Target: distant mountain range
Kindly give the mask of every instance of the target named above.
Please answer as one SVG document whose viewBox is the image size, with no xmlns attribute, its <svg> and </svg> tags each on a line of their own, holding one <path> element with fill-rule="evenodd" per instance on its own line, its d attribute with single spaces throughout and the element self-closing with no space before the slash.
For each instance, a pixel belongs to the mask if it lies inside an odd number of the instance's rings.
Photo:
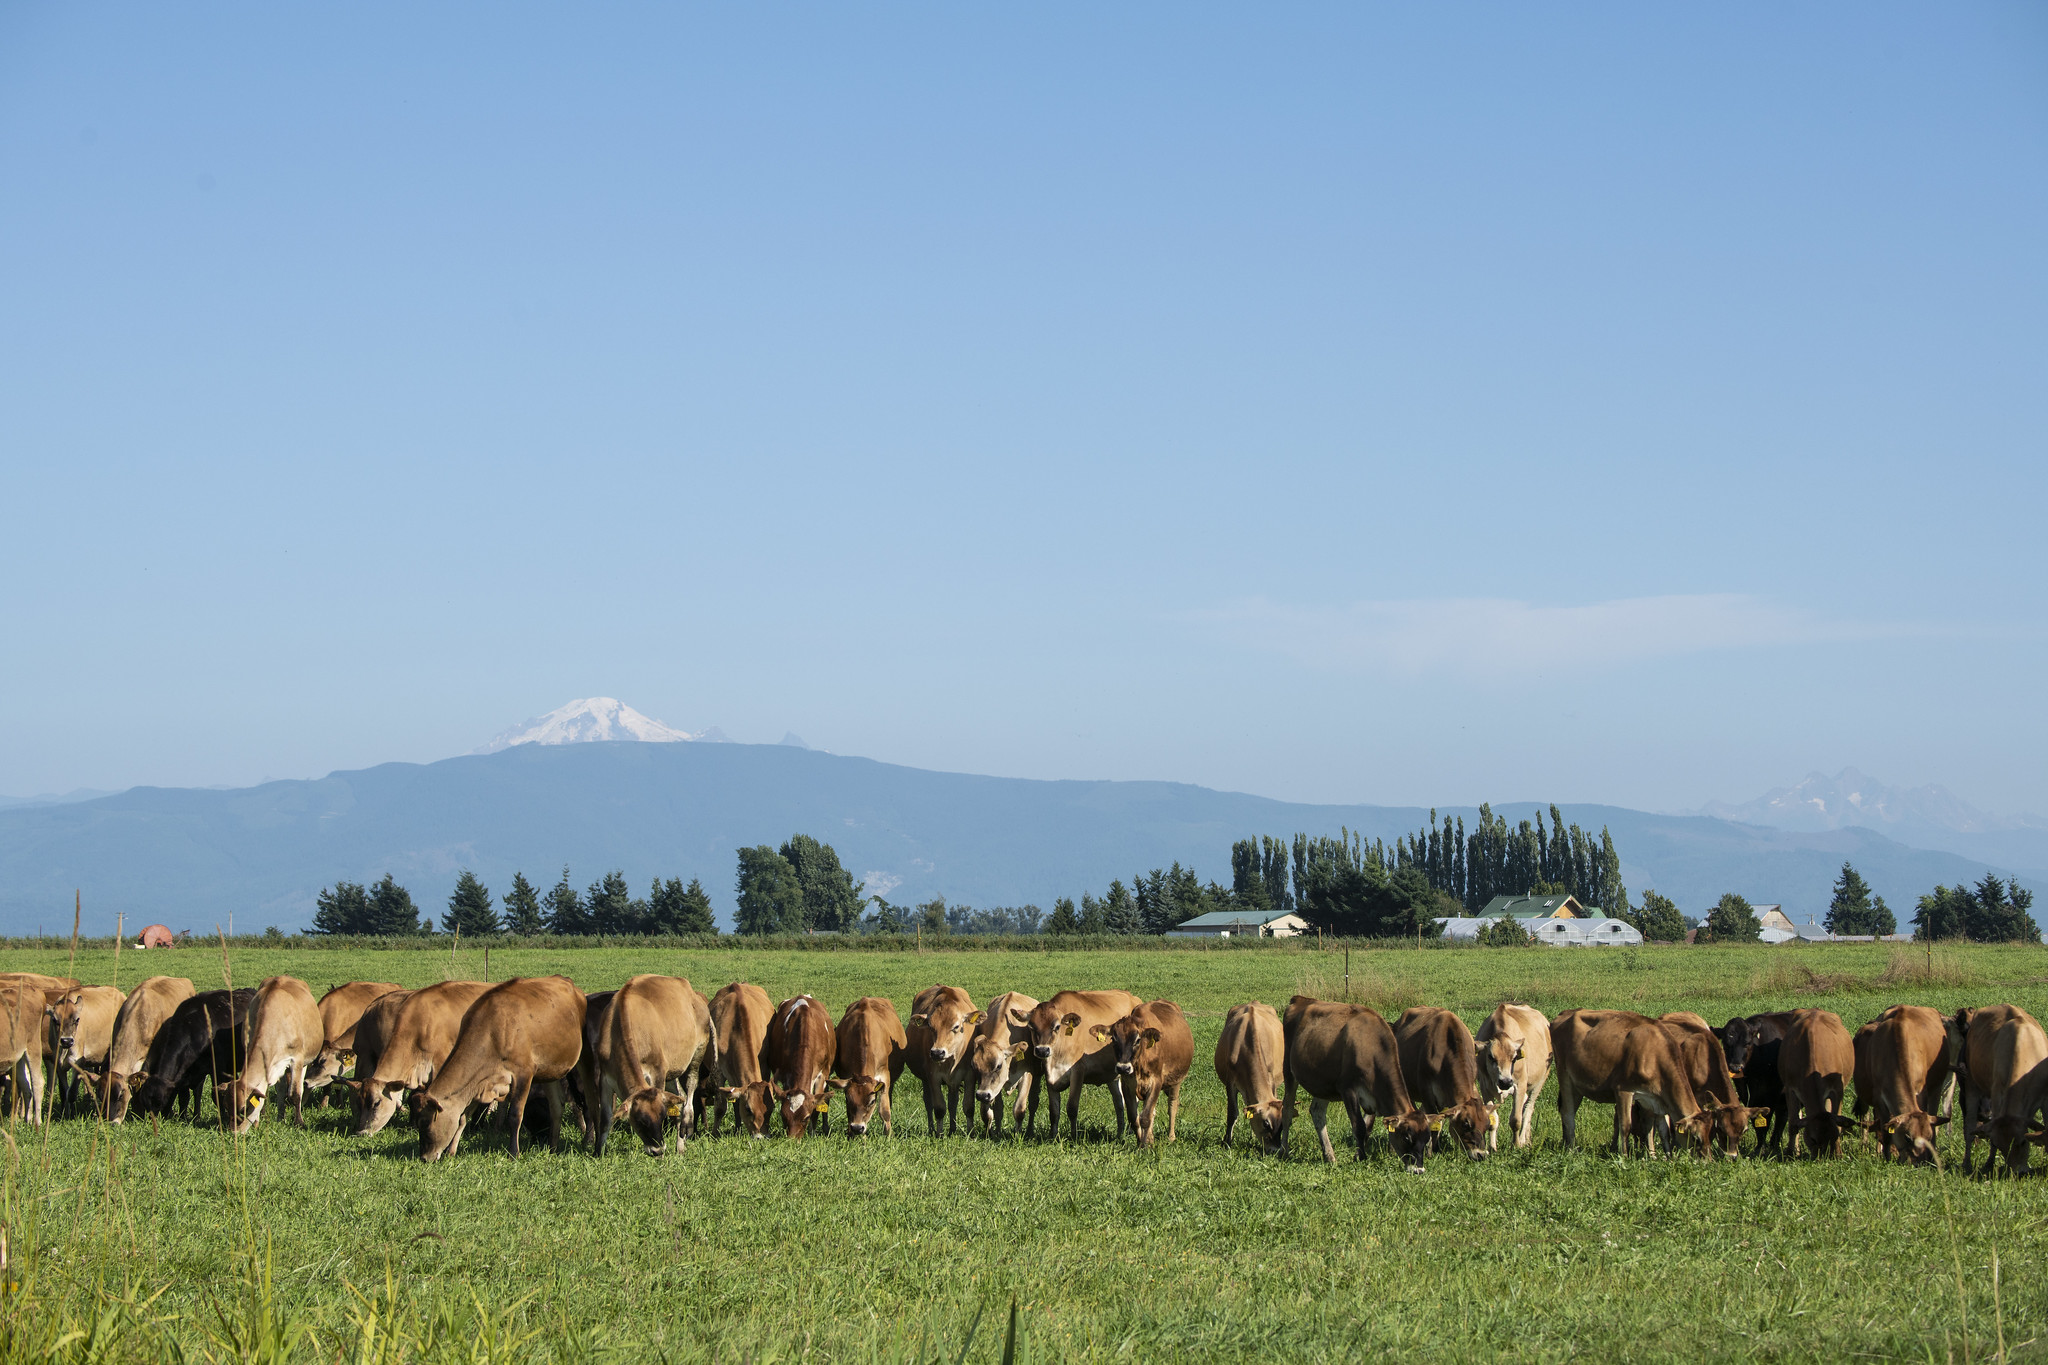
<svg viewBox="0 0 2048 1365">
<path fill-rule="evenodd" d="M 1711 803 L 1697 813 L 1781 830 L 1818 831 L 1860 827 L 1875 830 L 1911 846 L 1947 851 L 1987 863 L 2011 867 L 2048 868 L 2048 819 L 2037 815 L 1997 816 L 1978 810 L 1936 784 L 1907 789 L 1887 786 L 1850 766 L 1831 778 L 1816 771 L 1795 786 L 1775 789 L 1745 804 Z"/>
<path fill-rule="evenodd" d="M 140 788 L 84 801 L 0 810 L 0 932 L 68 929 L 74 887 L 82 892 L 88 932 L 108 933 L 115 915 L 204 930 L 233 916 L 237 930 L 305 925 L 322 886 L 394 873 L 425 909 L 439 913 L 460 869 L 471 869 L 500 894 L 517 868 L 543 889 L 568 865 L 579 889 L 616 867 L 641 891 L 654 876 L 700 877 L 729 923 L 737 849 L 806 832 L 834 845 L 853 874 L 900 903 L 938 896 L 979 905 L 1050 903 L 1177 860 L 1208 878 L 1228 880 L 1230 842 L 1243 836 L 1335 833 L 1341 826 L 1384 839 L 1419 829 L 1429 815 L 1423 808 L 1301 805 L 1165 782 L 1032 781 L 925 771 L 781 744 L 604 741 L 546 743 L 537 739 L 431 764 L 397 764 L 234 790 Z M 1563 808 L 1567 820 L 1613 830 L 1632 894 L 1653 886 L 1697 914 L 1725 890 L 1784 905 L 1796 920 L 1822 914 L 1841 862 L 1852 861 L 1905 920 L 1916 897 L 1936 884 L 1978 879 L 1991 866 L 2048 887 L 2047 861 L 2012 863 L 1913 848 L 1867 828 L 1781 829 L 1706 815 L 1663 815 L 1585 804 Z M 1538 808 L 1513 802 L 1497 809 L 1517 821 Z M 614 712 L 611 726 L 638 723 Z"/>
</svg>

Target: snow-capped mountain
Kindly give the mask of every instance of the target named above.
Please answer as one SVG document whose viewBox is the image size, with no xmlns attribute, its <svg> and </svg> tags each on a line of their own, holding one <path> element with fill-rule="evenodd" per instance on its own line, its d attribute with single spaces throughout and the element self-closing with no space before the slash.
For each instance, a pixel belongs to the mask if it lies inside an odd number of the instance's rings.
<svg viewBox="0 0 2048 1365">
<path fill-rule="evenodd" d="M 503 731 L 473 753 L 486 754 L 525 744 L 552 745 L 606 741 L 681 742 L 713 738 L 712 731 L 697 736 L 665 725 L 610 697 L 576 699 L 550 712 Z"/>
<path fill-rule="evenodd" d="M 1775 789 L 1745 804 L 1709 803 L 1700 813 L 1743 822 L 1793 830 L 1814 831 L 1860 826 L 1881 830 L 1901 826 L 1969 833 L 2040 827 L 2048 823 L 2035 816 L 2002 817 L 1982 812 L 1936 784 L 1907 789 L 1889 787 L 1850 766 L 1832 778 L 1815 771 L 1795 786 Z"/>
</svg>

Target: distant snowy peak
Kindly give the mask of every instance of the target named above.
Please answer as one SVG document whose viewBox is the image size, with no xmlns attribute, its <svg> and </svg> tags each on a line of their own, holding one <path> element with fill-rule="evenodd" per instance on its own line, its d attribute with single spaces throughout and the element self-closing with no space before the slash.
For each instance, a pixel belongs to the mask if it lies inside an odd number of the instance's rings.
<svg viewBox="0 0 2048 1365">
<path fill-rule="evenodd" d="M 1936 784 L 1909 789 L 1889 787 L 1850 767 L 1831 778 L 1815 771 L 1794 787 L 1775 789 L 1750 802 L 1737 805 L 1715 802 L 1704 807 L 1700 814 L 1790 830 L 1815 831 L 1857 826 L 1878 829 L 1905 827 L 1961 833 L 1973 833 L 2042 827 L 2046 823 L 2036 816 L 2001 817 L 1980 811 Z"/>
<path fill-rule="evenodd" d="M 576 699 L 550 712 L 503 731 L 474 753 L 486 754 L 525 744 L 552 745 L 608 741 L 685 742 L 699 739 L 722 740 L 723 735 L 713 730 L 697 736 L 665 725 L 610 697 Z"/>
</svg>

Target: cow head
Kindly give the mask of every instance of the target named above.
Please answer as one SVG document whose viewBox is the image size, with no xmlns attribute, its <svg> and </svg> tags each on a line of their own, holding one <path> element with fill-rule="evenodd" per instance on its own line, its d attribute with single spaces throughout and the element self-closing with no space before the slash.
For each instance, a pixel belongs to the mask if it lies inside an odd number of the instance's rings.
<svg viewBox="0 0 2048 1365">
<path fill-rule="evenodd" d="M 1432 1116 L 1417 1108 L 1412 1108 L 1407 1112 L 1394 1117 L 1387 1124 L 1389 1146 L 1409 1173 L 1421 1173 L 1436 1134 L 1442 1130 L 1444 1119 L 1440 1116 Z"/>
<path fill-rule="evenodd" d="M 849 1138 L 864 1137 L 868 1131 L 870 1121 L 888 1090 L 887 1078 L 860 1076 L 847 1080 L 834 1078 L 827 1084 L 844 1096 L 846 1107 L 846 1130 Z"/>
<path fill-rule="evenodd" d="M 770 1082 L 759 1081 L 743 1086 L 723 1086 L 717 1092 L 734 1106 L 742 1123 L 752 1137 L 759 1139 L 767 1137 L 769 1123 L 775 1110 L 775 1099 Z"/>
<path fill-rule="evenodd" d="M 131 1103 L 135 1089 L 147 1081 L 149 1073 L 140 1071 L 124 1076 L 114 1073 L 110 1067 L 103 1088 L 102 1100 L 109 1122 L 120 1123 L 125 1119 Z"/>
<path fill-rule="evenodd" d="M 1286 1150 L 1287 1115 L 1282 1100 L 1275 1098 L 1256 1104 L 1245 1104 L 1243 1114 L 1265 1153 L 1274 1156 L 1283 1155 Z"/>
<path fill-rule="evenodd" d="M 2003 1113 L 1986 1124 L 1985 1134 L 1993 1150 L 2004 1157 L 2009 1171 L 2016 1176 L 2023 1176 L 2029 1173 L 2029 1148 L 2034 1142 L 2044 1142 L 2041 1130 L 2029 1130 L 2027 1118 Z"/>
<path fill-rule="evenodd" d="M 928 1051 L 930 1059 L 943 1065 L 956 1063 L 964 1057 L 972 1040 L 972 1030 L 985 1019 L 985 1011 L 964 1009 L 953 1000 L 943 1000 L 928 1012 L 913 1014 L 909 1021 L 911 1026 L 928 1030 L 931 1035 Z"/>
<path fill-rule="evenodd" d="M 259 1119 L 265 1102 L 264 1088 L 237 1079 L 219 1093 L 224 1099 L 223 1110 L 229 1117 L 229 1126 L 232 1132 L 246 1132 L 253 1128 Z"/>
<path fill-rule="evenodd" d="M 359 1090 L 362 1106 L 354 1132 L 356 1136 L 370 1136 L 382 1130 L 390 1120 L 403 1100 L 409 1087 L 402 1080 L 373 1078 L 360 1084 Z"/>
<path fill-rule="evenodd" d="M 341 1079 L 346 1069 L 354 1063 L 355 1055 L 353 1051 L 325 1048 L 305 1070 L 303 1084 L 306 1090 L 315 1090 L 323 1088 Z"/>
<path fill-rule="evenodd" d="M 983 1035 L 975 1040 L 968 1054 L 968 1063 L 975 1076 L 975 1097 L 984 1125 L 993 1128 L 996 1107 L 1003 1092 L 1010 1087 L 1013 1068 L 1023 1067 L 1030 1052 L 1029 1042 L 1010 1042 L 991 1035 Z"/>
<path fill-rule="evenodd" d="M 71 992 L 46 1007 L 45 1013 L 51 1023 L 56 1040 L 56 1061 L 60 1064 L 76 1065 L 77 1032 L 83 1012 L 81 992 Z"/>
<path fill-rule="evenodd" d="M 1807 1108 L 1801 1127 L 1801 1132 L 1809 1153 L 1816 1155 L 1822 1154 L 1839 1155 L 1842 1135 L 1857 1126 L 1846 1115 L 1823 1106 Z"/>
<path fill-rule="evenodd" d="M 1881 1124 L 1874 1118 L 1865 1125 L 1882 1140 L 1888 1157 L 1918 1165 L 1939 1165 L 1937 1140 L 1939 1127 L 1950 1121 L 1947 1117 L 1935 1117 L 1917 1109 L 1890 1119 Z"/>
<path fill-rule="evenodd" d="M 1770 1106 L 1721 1105 L 1710 1097 L 1704 1097 L 1704 1108 L 1684 1120 L 1687 1135 L 1695 1140 L 1710 1160 L 1715 1147 L 1732 1157 L 1740 1157 L 1742 1141 L 1752 1129 L 1761 1130 L 1767 1127 L 1773 1110 Z"/>
<path fill-rule="evenodd" d="M 1731 1077 L 1741 1078 L 1751 1053 L 1761 1040 L 1759 1029 L 1746 1018 L 1738 1017 L 1729 1021 L 1718 1033 Z"/>
<path fill-rule="evenodd" d="M 619 1103 L 614 1110 L 614 1122 L 624 1121 L 641 1140 L 646 1155 L 658 1157 L 664 1153 L 665 1128 L 668 1120 L 675 1119 L 678 1124 L 680 1145 L 686 1110 L 682 1098 L 652 1085 L 634 1092 Z"/>
<path fill-rule="evenodd" d="M 431 1164 L 457 1145 L 466 1124 L 469 1105 L 456 1101 L 446 1102 L 423 1093 L 415 1097 L 417 1124 L 420 1136 L 420 1159 Z"/>
<path fill-rule="evenodd" d="M 827 1089 L 821 1094 L 815 1095 L 802 1087 L 786 1090 L 771 1082 L 771 1093 L 783 1118 L 787 1135 L 794 1140 L 802 1138 L 812 1117 L 828 1117 L 831 1091 Z"/>
<path fill-rule="evenodd" d="M 1116 1074 L 1134 1077 L 1138 1065 L 1159 1046 L 1161 1035 L 1156 1027 L 1140 1027 L 1134 1017 L 1128 1016 L 1112 1025 L 1095 1025 L 1089 1031 L 1090 1035 L 1107 1046 L 1113 1053 Z"/>
<path fill-rule="evenodd" d="M 1043 1065 L 1046 1082 L 1055 1086 L 1082 1057 L 1104 1045 L 1104 1040 L 1081 1032 L 1082 1018 L 1075 1012 L 1059 1013 L 1049 1002 L 1032 1010 L 1025 1025 L 1029 1030 L 1032 1053 Z"/>
<path fill-rule="evenodd" d="M 1436 1117 L 1441 1121 L 1441 1132 L 1455 1139 L 1463 1148 L 1468 1158 L 1476 1161 L 1486 1159 L 1488 1152 L 1486 1141 L 1498 1122 L 1496 1105 L 1480 1100 L 1475 1096 L 1460 1101 Z"/>
<path fill-rule="evenodd" d="M 1497 1034 L 1476 1043 L 1477 1080 L 1482 1093 L 1489 1091 L 1496 1096 L 1512 1092 L 1515 1085 L 1515 1069 L 1524 1057 L 1524 1046 L 1522 1042 L 1502 1034 Z"/>
</svg>

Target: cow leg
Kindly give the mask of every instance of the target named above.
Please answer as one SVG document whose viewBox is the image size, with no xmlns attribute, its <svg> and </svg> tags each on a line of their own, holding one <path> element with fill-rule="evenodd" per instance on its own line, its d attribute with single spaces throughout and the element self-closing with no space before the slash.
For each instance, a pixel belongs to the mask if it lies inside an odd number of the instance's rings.
<svg viewBox="0 0 2048 1365">
<path fill-rule="evenodd" d="M 541 1089 L 547 1111 L 549 1140 L 552 1151 L 556 1154 L 563 1153 L 562 1129 L 566 1098 L 563 1080 L 542 1083 Z"/>
<path fill-rule="evenodd" d="M 1558 1097 L 1558 1102 L 1561 1130 L 1561 1149 L 1570 1150 L 1575 1144 L 1575 1120 L 1579 1099 L 1574 1088 L 1561 1075 Z"/>
<path fill-rule="evenodd" d="M 1222 1142 L 1226 1149 L 1232 1146 L 1234 1129 L 1239 1113 L 1237 1090 L 1229 1083 L 1225 1082 L 1226 1100 L 1225 1131 Z"/>
<path fill-rule="evenodd" d="M 1518 1087 L 1514 1100 L 1514 1145 L 1518 1148 L 1527 1148 L 1533 1145 L 1533 1120 L 1536 1107 L 1536 1093 L 1533 1087 L 1526 1084 Z"/>
<path fill-rule="evenodd" d="M 1078 1141 L 1078 1111 L 1082 1087 L 1076 1079 L 1070 1079 L 1067 1088 L 1068 1141 Z"/>
<path fill-rule="evenodd" d="M 694 1134 L 696 1116 L 694 1107 L 698 1085 L 698 1072 L 693 1069 L 684 1073 L 681 1079 L 683 1090 L 682 1112 L 678 1116 L 677 1151 L 680 1155 L 685 1149 L 688 1138 Z"/>
<path fill-rule="evenodd" d="M 1334 1148 L 1328 1133 L 1328 1102 L 1319 1098 L 1312 1099 L 1309 1112 L 1312 1125 L 1318 1137 L 1322 1151 L 1327 1163 L 1334 1166 L 1336 1162 Z"/>
<path fill-rule="evenodd" d="M 1169 1143 L 1177 1142 L 1177 1120 L 1180 1103 L 1180 1085 L 1176 1082 L 1169 1091 Z"/>
<path fill-rule="evenodd" d="M 1159 1089 L 1153 1089 L 1144 1099 L 1141 1113 L 1133 1117 L 1133 1125 L 1140 1147 L 1149 1147 L 1153 1145 L 1154 1137 L 1154 1122 L 1159 1095 Z M 1128 1099 L 1135 1100 L 1135 1095 Z"/>
<path fill-rule="evenodd" d="M 1020 1112 L 1020 1116 L 1025 1125 L 1024 1135 L 1027 1140 L 1035 1138 L 1035 1121 L 1042 1095 L 1043 1086 L 1035 1084 L 1035 1078 L 1027 1074 L 1018 1101 L 1020 1111 L 1024 1110 L 1026 1093 L 1028 1096 L 1028 1112 Z M 1056 1125 L 1056 1111 L 1049 1117 Z"/>
<path fill-rule="evenodd" d="M 304 1111 L 304 1091 L 305 1065 L 303 1061 L 294 1059 L 290 1066 L 287 1078 L 293 1100 L 296 1125 L 303 1130 L 306 1126 Z"/>
<path fill-rule="evenodd" d="M 1617 1091 L 1614 1109 L 1614 1135 L 1611 1154 L 1622 1155 L 1627 1149 L 1632 1127 L 1634 1092 Z M 1654 1156 L 1654 1134 L 1648 1144 L 1648 1153 Z"/>
<path fill-rule="evenodd" d="M 510 1132 L 510 1155 L 516 1159 L 520 1154 L 520 1140 L 526 1106 L 533 1084 L 531 1076 L 523 1076 L 515 1079 L 508 1100 L 508 1124 Z"/>
</svg>

